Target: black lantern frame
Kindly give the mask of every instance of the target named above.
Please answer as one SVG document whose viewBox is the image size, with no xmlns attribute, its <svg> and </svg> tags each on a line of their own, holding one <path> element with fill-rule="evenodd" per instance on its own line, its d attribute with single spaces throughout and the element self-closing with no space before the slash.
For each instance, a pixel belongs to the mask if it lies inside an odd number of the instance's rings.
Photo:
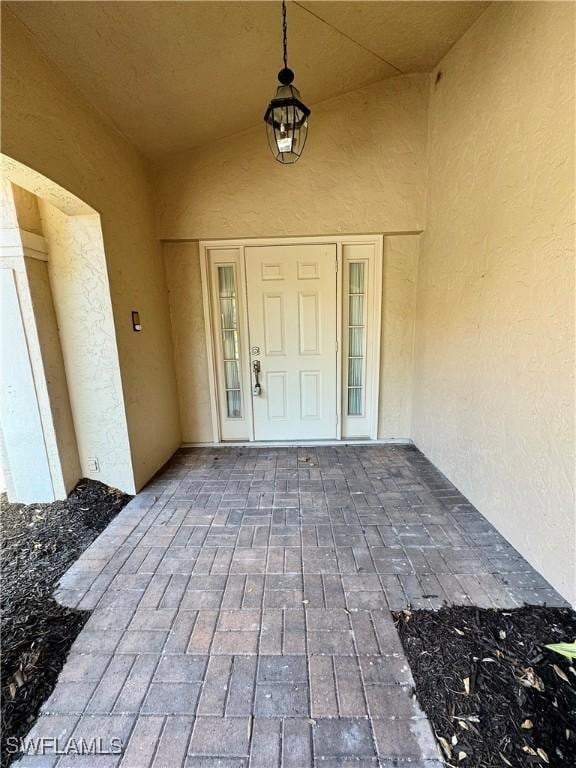
<svg viewBox="0 0 576 768">
<path fill-rule="evenodd" d="M 293 85 L 294 73 L 287 65 L 287 38 L 286 7 L 285 0 L 282 3 L 283 27 L 283 50 L 284 66 L 278 75 L 279 85 L 276 92 L 267 109 L 264 117 L 270 148 L 276 160 L 283 164 L 291 164 L 296 162 L 300 157 L 306 142 L 308 130 L 308 121 L 311 111 L 302 101 L 298 89 Z"/>
</svg>

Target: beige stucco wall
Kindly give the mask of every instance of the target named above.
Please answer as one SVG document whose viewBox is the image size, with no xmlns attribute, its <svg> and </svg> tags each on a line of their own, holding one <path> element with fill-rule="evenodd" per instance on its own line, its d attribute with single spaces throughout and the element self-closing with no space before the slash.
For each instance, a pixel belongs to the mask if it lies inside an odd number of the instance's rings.
<svg viewBox="0 0 576 768">
<path fill-rule="evenodd" d="M 180 409 L 182 438 L 183 442 L 209 442 L 213 440 L 208 372 L 199 253 L 198 242 L 174 243 L 167 242 L 162 245 L 168 286 Z"/>
<path fill-rule="evenodd" d="M 155 238 L 150 186 L 143 161 L 139 154 L 87 104 L 61 73 L 55 70 L 38 52 L 30 35 L 4 6 L 2 12 L 2 151 L 50 179 L 79 197 L 98 212 L 101 218 L 120 363 L 120 368 L 136 488 L 140 487 L 166 460 L 179 445 L 180 433 L 166 286 L 159 242 Z M 143 329 L 140 334 L 132 332 L 131 313 L 133 309 L 140 311 Z"/>
<path fill-rule="evenodd" d="M 420 236 L 406 235 L 385 237 L 384 242 L 382 290 L 382 308 L 379 409 L 379 423 L 378 436 L 382 439 L 408 439 L 411 433 L 412 385 L 416 307 L 416 291 Z"/>
<path fill-rule="evenodd" d="M 427 225 L 422 244 L 419 274 L 413 436 L 418 446 L 557 589 L 576 603 L 574 472 L 574 99 L 574 5 L 570 3 L 494 3 L 440 64 L 441 79 L 430 90 L 430 158 Z"/>
<path fill-rule="evenodd" d="M 123 401 L 118 352 L 115 336 L 100 219 L 97 214 L 69 216 L 44 200 L 39 201 L 44 234 L 48 245 L 48 270 L 56 311 L 75 427 L 79 457 L 83 475 L 129 492 L 135 492 L 126 414 Z"/>
<path fill-rule="evenodd" d="M 424 217 L 428 75 L 412 75 L 399 77 L 377 83 L 314 106 L 308 140 L 303 156 L 295 166 L 285 167 L 275 161 L 268 147 L 263 122 L 252 130 L 211 144 L 189 153 L 168 156 L 154 166 L 159 235 L 165 239 L 198 239 L 353 233 L 409 232 L 422 230 Z"/>
<path fill-rule="evenodd" d="M 28 231 L 43 237 L 43 231 L 37 197 L 27 190 L 20 187 L 16 184 L 11 184 L 11 195 L 16 212 L 17 220 L 17 224 L 20 229 Z"/>
</svg>

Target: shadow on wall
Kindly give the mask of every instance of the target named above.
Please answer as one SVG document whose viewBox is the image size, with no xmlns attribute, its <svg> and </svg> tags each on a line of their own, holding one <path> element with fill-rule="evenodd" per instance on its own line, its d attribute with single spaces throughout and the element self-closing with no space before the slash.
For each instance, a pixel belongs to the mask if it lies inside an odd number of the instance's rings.
<svg viewBox="0 0 576 768">
<path fill-rule="evenodd" d="M 81 476 L 96 479 L 129 493 L 135 493 L 134 480 L 100 216 L 93 208 L 40 174 L 7 157 L 1 156 L 3 181 L 0 264 L 4 308 L 0 322 L 2 404 L 0 414 L 3 471 L 10 500 L 30 503 L 64 498 Z"/>
</svg>

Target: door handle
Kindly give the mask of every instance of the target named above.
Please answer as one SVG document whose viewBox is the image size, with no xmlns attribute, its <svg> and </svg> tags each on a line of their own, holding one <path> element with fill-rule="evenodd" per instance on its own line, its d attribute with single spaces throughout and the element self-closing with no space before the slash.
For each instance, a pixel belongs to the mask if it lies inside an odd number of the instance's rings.
<svg viewBox="0 0 576 768">
<path fill-rule="evenodd" d="M 253 396 L 261 396 L 261 386 L 259 382 L 259 375 L 261 371 L 260 360 L 254 360 L 252 366 L 254 374 L 254 384 L 252 392 Z"/>
</svg>

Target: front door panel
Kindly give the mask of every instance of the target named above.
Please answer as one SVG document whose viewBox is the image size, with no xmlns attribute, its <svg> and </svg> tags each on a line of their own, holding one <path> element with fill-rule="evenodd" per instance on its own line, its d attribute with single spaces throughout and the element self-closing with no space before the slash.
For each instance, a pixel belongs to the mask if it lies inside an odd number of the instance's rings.
<svg viewBox="0 0 576 768">
<path fill-rule="evenodd" d="M 251 365 L 257 360 L 260 364 L 259 382 L 261 387 L 260 395 L 253 395 L 254 435 L 256 440 L 334 439 L 337 434 L 336 278 L 336 245 L 285 245 L 279 246 L 252 246 L 245 249 Z M 252 387 L 256 383 L 252 373 Z"/>
</svg>

